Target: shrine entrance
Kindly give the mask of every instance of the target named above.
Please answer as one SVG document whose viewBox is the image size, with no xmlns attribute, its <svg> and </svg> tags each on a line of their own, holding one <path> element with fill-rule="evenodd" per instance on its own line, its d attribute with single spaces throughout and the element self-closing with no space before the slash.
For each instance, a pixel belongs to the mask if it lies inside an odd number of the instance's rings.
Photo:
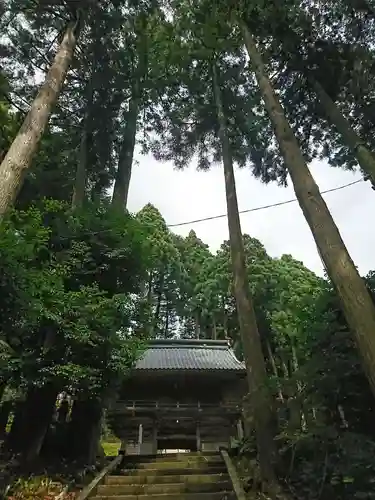
<svg viewBox="0 0 375 500">
<path fill-rule="evenodd" d="M 182 439 L 178 440 L 174 439 L 172 440 L 165 438 L 166 439 L 161 439 L 157 441 L 158 453 L 163 451 L 172 453 L 176 451 L 180 453 L 183 449 L 183 452 L 193 452 L 198 451 L 196 443 L 194 440 L 188 440 Z"/>
<path fill-rule="evenodd" d="M 167 418 L 162 420 L 159 420 L 157 428 L 157 449 L 186 449 L 192 451 L 198 451 L 199 444 L 197 441 L 197 433 L 196 431 L 197 425 L 194 418 L 181 415 L 175 415 L 171 418 Z"/>
<path fill-rule="evenodd" d="M 163 450 L 216 451 L 222 446 L 228 446 L 232 437 L 237 437 L 238 425 L 242 417 L 242 400 L 246 390 L 246 373 L 244 365 L 237 360 L 226 341 L 218 341 L 178 340 L 174 341 L 154 341 L 137 364 L 131 376 L 124 385 L 121 396 L 125 398 L 117 401 L 108 412 L 109 422 L 114 432 L 122 441 L 122 453 L 134 455 L 155 455 Z"/>
</svg>

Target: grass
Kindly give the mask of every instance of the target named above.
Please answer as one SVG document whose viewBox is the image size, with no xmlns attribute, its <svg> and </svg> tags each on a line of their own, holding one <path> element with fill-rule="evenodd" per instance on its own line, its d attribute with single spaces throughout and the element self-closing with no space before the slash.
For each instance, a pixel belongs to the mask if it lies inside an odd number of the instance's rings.
<svg viewBox="0 0 375 500">
<path fill-rule="evenodd" d="M 106 456 L 116 456 L 118 455 L 118 451 L 120 447 L 121 443 L 120 441 L 107 441 L 103 440 L 101 443 L 103 449 Z"/>
</svg>

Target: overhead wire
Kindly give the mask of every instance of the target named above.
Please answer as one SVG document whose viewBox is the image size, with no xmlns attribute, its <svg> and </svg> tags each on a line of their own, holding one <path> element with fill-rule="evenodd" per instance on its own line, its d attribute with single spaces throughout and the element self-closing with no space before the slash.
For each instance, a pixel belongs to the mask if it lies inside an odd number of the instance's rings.
<svg viewBox="0 0 375 500">
<path fill-rule="evenodd" d="M 262 210 L 292 203 L 298 201 L 296 197 L 288 200 L 267 205 L 251 208 L 244 210 L 238 212 L 241 214 L 248 213 Z M 201 222 L 223 218 L 227 217 L 227 214 L 219 214 L 221 215 L 212 216 L 194 220 L 188 221 L 183 222 L 175 224 L 167 224 L 167 227 L 170 228 L 193 224 Z M 365 181 L 364 179 L 360 179 L 346 184 L 335 187 L 327 190 L 321 191 L 321 194 L 329 193 L 341 190 L 354 185 Z M 86 234 L 91 236 L 105 233 L 113 231 L 111 229 L 107 229 L 101 230 L 95 232 L 81 233 L 80 236 Z M 72 238 L 62 236 L 60 239 L 64 240 Z"/>
<path fill-rule="evenodd" d="M 244 210 L 239 211 L 240 214 L 243 214 L 263 210 L 292 203 L 297 202 L 297 198 L 287 200 L 266 205 L 255 207 Z M 177 227 L 194 224 L 206 221 L 219 219 L 228 217 L 226 213 L 218 215 L 192 220 L 174 224 L 168 224 L 167 226 L 168 228 Z M 365 182 L 363 178 L 355 181 L 329 189 L 322 191 L 321 190 L 321 194 L 325 194 L 341 190 L 359 183 Z"/>
</svg>

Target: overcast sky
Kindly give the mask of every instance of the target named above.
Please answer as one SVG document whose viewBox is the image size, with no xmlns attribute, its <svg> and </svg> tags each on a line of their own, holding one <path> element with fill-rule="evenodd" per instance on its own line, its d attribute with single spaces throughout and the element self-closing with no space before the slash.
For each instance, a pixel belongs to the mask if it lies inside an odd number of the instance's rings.
<svg viewBox="0 0 375 500">
<path fill-rule="evenodd" d="M 129 210 L 135 212 L 149 202 L 159 209 L 168 225 L 226 213 L 225 191 L 222 167 L 216 166 L 209 172 L 197 172 L 193 166 L 185 171 L 175 171 L 172 165 L 165 163 L 159 163 L 149 156 L 137 156 L 137 162 L 134 166 L 129 195 Z M 241 215 L 242 231 L 260 240 L 270 255 L 276 258 L 286 253 L 301 261 L 309 268 L 319 274 L 323 274 L 322 265 L 309 229 L 297 202 Z M 375 214 L 375 193 L 368 182 L 362 182 L 341 190 L 324 195 L 326 201 L 350 253 L 360 272 L 364 274 L 375 267 L 375 231 L 371 229 L 371 214 Z M 236 170 L 237 190 L 240 210 L 267 205 L 294 198 L 293 188 L 281 188 L 274 184 L 264 185 L 252 177 L 250 170 Z M 176 233 L 186 236 L 192 228 L 202 240 L 209 245 L 212 251 L 217 250 L 222 242 L 229 237 L 226 217 L 216 220 L 208 221 L 172 228 Z M 327 190 L 360 179 L 360 175 L 330 167 L 323 163 L 317 161 L 312 167 L 312 172 L 321 190 Z"/>
</svg>

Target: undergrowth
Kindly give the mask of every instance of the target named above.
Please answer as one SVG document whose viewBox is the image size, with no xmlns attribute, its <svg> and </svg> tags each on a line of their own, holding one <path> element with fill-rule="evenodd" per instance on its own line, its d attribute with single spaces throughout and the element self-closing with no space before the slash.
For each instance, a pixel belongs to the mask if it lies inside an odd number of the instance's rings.
<svg viewBox="0 0 375 500">
<path fill-rule="evenodd" d="M 327 427 L 293 436 L 281 435 L 278 438 L 280 461 L 278 472 L 280 482 L 287 493 L 297 500 L 375 500 L 375 442 L 364 435 L 347 431 L 338 432 L 332 428 Z M 259 468 L 256 456 L 255 440 L 251 438 L 233 443 L 230 453 L 235 462 L 246 493 L 253 498 L 255 492 L 260 490 L 261 484 Z"/>
</svg>

